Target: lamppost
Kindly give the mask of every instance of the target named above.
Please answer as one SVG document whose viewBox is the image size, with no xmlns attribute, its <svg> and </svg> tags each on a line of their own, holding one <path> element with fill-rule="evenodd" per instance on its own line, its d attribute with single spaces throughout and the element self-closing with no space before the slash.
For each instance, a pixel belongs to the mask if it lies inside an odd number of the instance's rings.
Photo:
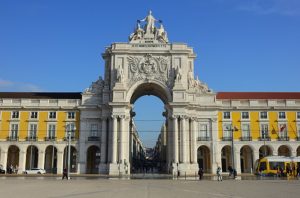
<svg viewBox="0 0 300 198">
<path fill-rule="evenodd" d="M 232 134 L 231 141 L 231 146 L 232 150 L 231 148 L 232 162 L 233 173 L 233 177 L 234 179 L 236 175 L 235 174 L 236 172 L 235 167 L 234 152 L 234 132 L 239 130 L 237 128 L 236 126 L 232 126 L 231 129 L 231 136 Z"/>
<path fill-rule="evenodd" d="M 67 165 L 68 163 L 67 172 L 67 177 L 69 181 L 70 178 L 70 164 L 71 158 L 70 160 L 71 146 L 71 133 L 75 131 L 76 131 L 76 127 L 74 126 L 75 127 L 71 127 L 71 125 L 68 126 L 71 128 L 69 128 L 67 136 L 68 134 L 68 161 Z"/>
</svg>

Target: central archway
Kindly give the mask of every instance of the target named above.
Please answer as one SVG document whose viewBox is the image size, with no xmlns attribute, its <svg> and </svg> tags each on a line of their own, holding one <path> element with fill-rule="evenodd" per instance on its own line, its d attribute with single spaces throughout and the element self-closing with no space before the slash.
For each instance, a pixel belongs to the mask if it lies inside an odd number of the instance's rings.
<svg viewBox="0 0 300 198">
<path fill-rule="evenodd" d="M 166 173 L 168 169 L 166 160 L 167 152 L 167 122 L 163 115 L 166 115 L 167 110 L 166 106 L 169 102 L 170 99 L 167 92 L 162 86 L 155 83 L 145 83 L 135 87 L 129 102 L 132 104 L 130 123 L 130 145 L 131 173 Z"/>
</svg>

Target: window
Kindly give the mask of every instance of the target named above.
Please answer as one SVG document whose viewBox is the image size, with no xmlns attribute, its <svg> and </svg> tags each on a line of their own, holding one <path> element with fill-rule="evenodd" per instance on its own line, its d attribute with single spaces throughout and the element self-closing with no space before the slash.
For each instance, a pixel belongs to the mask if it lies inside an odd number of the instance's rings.
<svg viewBox="0 0 300 198">
<path fill-rule="evenodd" d="M 209 137 L 208 130 L 208 128 L 206 124 L 200 124 L 200 128 L 198 136 L 198 137 L 202 138 L 200 137 Z"/>
<path fill-rule="evenodd" d="M 56 119 L 56 112 L 49 112 L 49 119 Z"/>
<path fill-rule="evenodd" d="M 230 119 L 230 112 L 223 112 L 223 118 L 226 119 Z"/>
<path fill-rule="evenodd" d="M 17 111 L 13 111 L 12 114 L 12 119 L 18 119 L 19 117 L 19 112 Z"/>
<path fill-rule="evenodd" d="M 300 112 L 297 112 L 297 119 L 300 119 Z"/>
<path fill-rule="evenodd" d="M 29 135 L 28 135 L 30 139 L 35 139 L 37 136 L 37 124 L 30 124 L 30 126 Z"/>
<path fill-rule="evenodd" d="M 35 119 L 37 119 L 38 115 L 38 112 L 31 112 L 30 117 L 30 118 Z"/>
<path fill-rule="evenodd" d="M 248 124 L 242 124 L 242 137 L 250 137 L 250 125 Z"/>
<path fill-rule="evenodd" d="M 287 125 L 285 124 L 279 124 L 279 135 L 278 133 L 279 138 L 283 138 L 287 137 Z"/>
<path fill-rule="evenodd" d="M 242 112 L 242 119 L 249 119 L 249 112 Z"/>
<path fill-rule="evenodd" d="M 280 119 L 286 119 L 286 115 L 285 112 L 279 112 L 278 117 Z"/>
<path fill-rule="evenodd" d="M 268 124 L 261 124 L 261 137 L 264 138 L 268 138 L 269 137 L 268 130 Z"/>
<path fill-rule="evenodd" d="M 48 127 L 48 138 L 50 139 L 54 139 L 55 138 L 56 126 L 55 124 L 49 124 Z"/>
<path fill-rule="evenodd" d="M 11 124 L 11 136 L 9 136 L 13 139 L 17 139 L 18 137 L 18 126 L 20 125 L 16 124 Z"/>
<path fill-rule="evenodd" d="M 98 135 L 98 125 L 96 124 L 91 124 L 91 128 L 90 135 L 92 137 L 97 137 Z"/>
<path fill-rule="evenodd" d="M 223 137 L 226 138 L 231 138 L 232 136 L 231 128 L 231 124 L 224 124 L 223 127 Z"/>
<path fill-rule="evenodd" d="M 68 119 L 75 119 L 75 112 L 68 112 Z"/>
<path fill-rule="evenodd" d="M 75 129 L 76 131 L 75 123 L 68 123 L 66 126 L 66 137 L 68 137 L 68 134 L 70 131 L 71 137 L 72 138 L 76 137 L 75 136 Z"/>
<path fill-rule="evenodd" d="M 267 119 L 268 117 L 268 115 L 266 111 L 262 112 L 260 112 L 260 119 Z"/>
</svg>

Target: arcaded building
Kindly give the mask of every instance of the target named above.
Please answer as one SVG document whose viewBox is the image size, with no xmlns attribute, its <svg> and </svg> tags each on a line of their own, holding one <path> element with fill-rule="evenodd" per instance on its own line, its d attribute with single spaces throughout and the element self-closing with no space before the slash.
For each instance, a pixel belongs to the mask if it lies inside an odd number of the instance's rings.
<svg viewBox="0 0 300 198">
<path fill-rule="evenodd" d="M 136 100 L 145 95 L 152 95 L 160 98 L 164 105 L 163 113 L 165 121 L 163 140 L 165 171 L 171 174 L 194 175 L 201 166 L 205 172 L 215 172 L 217 166 L 221 166 L 223 171 L 227 171 L 229 166 L 235 166 L 238 173 L 252 172 L 256 161 L 261 157 L 268 155 L 276 155 L 295 156 L 300 155 L 300 93 L 275 92 L 214 92 L 203 82 L 194 76 L 194 60 L 196 56 L 192 48 L 186 44 L 169 42 L 167 33 L 162 23 L 149 13 L 144 19 L 138 20 L 135 30 L 129 37 L 129 42 L 111 44 L 103 53 L 105 73 L 83 92 L 75 93 L 0 93 L 0 164 L 4 167 L 12 166 L 18 168 L 19 172 L 35 167 L 43 168 L 50 172 L 61 173 L 67 162 L 67 138 L 71 137 L 71 171 L 75 173 L 98 173 L 111 175 L 124 174 L 130 174 L 134 163 L 143 154 L 144 150 L 134 123 L 134 116 L 133 107 Z"/>
</svg>

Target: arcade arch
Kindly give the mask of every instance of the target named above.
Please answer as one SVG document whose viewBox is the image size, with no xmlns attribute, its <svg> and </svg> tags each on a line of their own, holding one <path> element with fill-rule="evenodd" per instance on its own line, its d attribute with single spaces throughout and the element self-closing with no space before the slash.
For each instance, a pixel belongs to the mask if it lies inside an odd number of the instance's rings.
<svg viewBox="0 0 300 198">
<path fill-rule="evenodd" d="M 210 173 L 211 171 L 211 158 L 210 160 L 211 153 L 210 155 L 210 150 L 207 146 L 203 145 L 201 146 L 197 149 L 197 159 L 198 167 L 204 169 L 202 170 L 206 173 Z"/>
<path fill-rule="evenodd" d="M 38 166 L 38 148 L 36 146 L 32 145 L 31 145 L 29 146 L 28 147 L 26 153 L 26 164 L 25 169 L 28 170 L 32 169 L 33 168 L 37 168 Z"/>
<path fill-rule="evenodd" d="M 71 146 L 70 159 L 70 172 L 74 172 L 73 173 L 77 172 L 77 151 L 75 147 L 73 146 Z M 66 168 L 68 167 L 68 146 L 66 146 L 64 150 L 64 158 L 63 167 Z"/>
<path fill-rule="evenodd" d="M 8 149 L 7 162 L 7 166 L 10 167 L 10 166 L 14 167 L 19 166 L 19 155 L 20 151 L 19 147 L 18 147 L 15 145 L 11 145 L 11 147 L 10 145 Z M 6 168 L 5 166 L 4 168 Z"/>
<path fill-rule="evenodd" d="M 241 172 L 244 173 L 251 173 L 253 169 L 253 151 L 251 147 L 247 145 L 243 146 L 240 150 L 240 158 Z"/>
<path fill-rule="evenodd" d="M 271 147 L 267 145 L 264 145 L 260 147 L 259 150 L 259 158 L 264 158 L 262 157 L 273 155 L 273 151 Z"/>
<path fill-rule="evenodd" d="M 98 146 L 92 145 L 87 150 L 87 160 L 86 173 L 89 174 L 94 174 L 98 173 L 99 169 L 100 157 L 100 148 Z"/>
<path fill-rule="evenodd" d="M 223 147 L 221 151 L 222 169 L 223 172 L 227 172 L 229 167 L 231 166 L 232 168 L 232 159 L 231 150 L 231 146 L 227 145 Z"/>
<path fill-rule="evenodd" d="M 55 146 L 51 145 L 47 147 L 45 151 L 45 162 L 44 169 L 45 169 L 47 173 L 56 173 L 57 171 L 57 148 Z"/>
<path fill-rule="evenodd" d="M 291 151 L 289 147 L 285 145 L 281 145 L 278 149 L 278 155 L 281 156 L 285 156 L 290 157 L 291 155 Z"/>
</svg>

